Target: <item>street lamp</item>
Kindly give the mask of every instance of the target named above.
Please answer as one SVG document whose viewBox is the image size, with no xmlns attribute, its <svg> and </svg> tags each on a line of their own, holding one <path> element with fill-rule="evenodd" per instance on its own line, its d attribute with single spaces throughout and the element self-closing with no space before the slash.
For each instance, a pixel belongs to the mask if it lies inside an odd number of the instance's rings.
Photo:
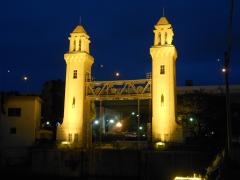
<svg viewBox="0 0 240 180">
<path fill-rule="evenodd" d="M 189 119 L 190 122 L 193 122 L 194 119 L 191 117 Z"/>
<path fill-rule="evenodd" d="M 28 76 L 25 75 L 21 78 L 25 81 L 27 81 L 29 79 Z"/>
<path fill-rule="evenodd" d="M 120 76 L 120 73 L 119 72 L 115 72 L 115 77 L 119 78 L 118 77 Z"/>
<path fill-rule="evenodd" d="M 113 124 L 114 122 L 113 118 L 112 120 L 111 118 L 109 121 L 110 124 Z"/>
<path fill-rule="evenodd" d="M 94 123 L 96 125 L 100 124 L 99 123 L 99 120 L 95 120 Z"/>
<path fill-rule="evenodd" d="M 116 125 L 117 128 L 121 128 L 122 127 L 122 123 L 121 122 L 117 122 Z"/>
<path fill-rule="evenodd" d="M 225 73 L 226 72 L 226 68 L 222 68 L 222 72 Z"/>
</svg>

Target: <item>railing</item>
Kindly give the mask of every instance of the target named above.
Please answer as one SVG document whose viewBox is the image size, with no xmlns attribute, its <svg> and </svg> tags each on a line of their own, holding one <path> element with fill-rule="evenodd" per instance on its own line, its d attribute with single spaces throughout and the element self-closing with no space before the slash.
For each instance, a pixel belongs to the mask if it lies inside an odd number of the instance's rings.
<svg viewBox="0 0 240 180">
<path fill-rule="evenodd" d="M 144 99 L 150 99 L 151 97 L 151 79 L 141 79 L 137 80 L 126 80 L 106 81 L 98 81 L 86 82 L 86 97 L 93 100 L 123 100 Z"/>
</svg>

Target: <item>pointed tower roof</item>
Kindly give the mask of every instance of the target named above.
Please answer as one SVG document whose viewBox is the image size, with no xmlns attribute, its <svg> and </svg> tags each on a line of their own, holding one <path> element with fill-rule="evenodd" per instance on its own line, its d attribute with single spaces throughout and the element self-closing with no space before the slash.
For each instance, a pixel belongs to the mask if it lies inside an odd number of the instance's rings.
<svg viewBox="0 0 240 180">
<path fill-rule="evenodd" d="M 158 25 L 166 25 L 170 24 L 166 17 L 164 16 L 160 18 L 157 24 Z"/>
<path fill-rule="evenodd" d="M 87 34 L 87 33 L 83 27 L 82 25 L 78 25 L 73 31 L 72 33 L 80 33 Z"/>
</svg>

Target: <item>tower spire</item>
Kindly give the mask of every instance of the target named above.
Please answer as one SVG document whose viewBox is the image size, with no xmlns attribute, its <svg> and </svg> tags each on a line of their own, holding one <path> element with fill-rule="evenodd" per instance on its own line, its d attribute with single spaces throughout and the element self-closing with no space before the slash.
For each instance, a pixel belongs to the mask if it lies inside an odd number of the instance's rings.
<svg viewBox="0 0 240 180">
<path fill-rule="evenodd" d="M 165 10 L 164 6 L 162 10 L 163 14 L 163 18 L 165 15 Z"/>
</svg>

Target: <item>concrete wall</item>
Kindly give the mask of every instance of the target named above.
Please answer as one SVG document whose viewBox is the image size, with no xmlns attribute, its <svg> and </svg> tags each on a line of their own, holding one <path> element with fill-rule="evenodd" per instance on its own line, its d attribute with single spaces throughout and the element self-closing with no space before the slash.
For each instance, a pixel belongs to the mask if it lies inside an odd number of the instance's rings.
<svg viewBox="0 0 240 180">
<path fill-rule="evenodd" d="M 46 150 L 36 149 L 31 151 L 32 169 L 32 173 L 50 176 L 77 177 L 110 177 L 126 177 L 135 179 L 156 179 L 167 180 L 172 179 L 176 175 L 191 175 L 195 172 L 201 172 L 207 167 L 209 159 L 203 153 L 199 152 L 167 151 L 150 151 L 128 150 L 93 150 L 88 152 L 79 150 Z"/>
</svg>

